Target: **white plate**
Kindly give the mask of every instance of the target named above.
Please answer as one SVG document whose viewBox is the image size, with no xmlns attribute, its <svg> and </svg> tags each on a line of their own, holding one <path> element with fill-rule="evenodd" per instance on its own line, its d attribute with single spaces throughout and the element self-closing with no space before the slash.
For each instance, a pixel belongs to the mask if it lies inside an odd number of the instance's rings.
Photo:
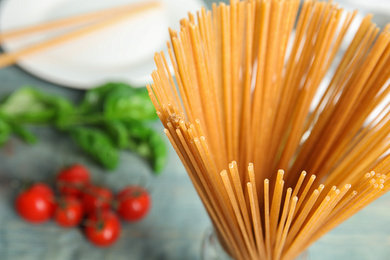
<svg viewBox="0 0 390 260">
<path fill-rule="evenodd" d="M 122 81 L 137 86 L 142 86 L 151 82 L 151 73 L 155 68 L 153 57 L 156 51 L 165 50 L 168 37 L 168 27 L 179 29 L 179 20 L 187 16 L 188 11 L 195 12 L 199 10 L 204 3 L 200 0 L 160 0 L 163 4 L 161 8 L 146 11 L 137 15 L 76 39 L 61 44 L 41 52 L 24 57 L 18 61 L 18 65 L 27 71 L 45 80 L 64 86 L 82 89 L 87 89 L 108 81 Z M 0 6 L 0 32 L 10 30 L 61 18 L 111 7 L 118 6 L 134 2 L 141 2 L 141 0 L 10 0 L 3 0 Z M 39 42 L 70 30 L 69 28 L 21 38 L 4 41 L 2 45 L 3 49 L 8 52 L 22 48 L 31 44 Z"/>
</svg>

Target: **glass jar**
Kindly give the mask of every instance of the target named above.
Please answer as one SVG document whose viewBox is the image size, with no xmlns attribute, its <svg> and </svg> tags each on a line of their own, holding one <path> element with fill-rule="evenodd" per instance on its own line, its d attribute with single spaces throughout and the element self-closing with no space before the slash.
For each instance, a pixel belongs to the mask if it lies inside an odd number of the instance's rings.
<svg viewBox="0 0 390 260">
<path fill-rule="evenodd" d="M 204 234 L 201 246 L 201 259 L 204 260 L 233 260 L 226 252 L 221 245 L 214 229 L 214 228 L 209 227 L 211 228 L 207 228 Z"/>
<path fill-rule="evenodd" d="M 204 260 L 233 260 L 233 258 L 228 255 L 220 243 L 217 235 L 213 228 L 207 228 L 204 234 L 201 246 L 201 259 Z M 304 251 L 296 260 L 305 260 L 309 259 L 309 256 L 308 251 Z"/>
</svg>

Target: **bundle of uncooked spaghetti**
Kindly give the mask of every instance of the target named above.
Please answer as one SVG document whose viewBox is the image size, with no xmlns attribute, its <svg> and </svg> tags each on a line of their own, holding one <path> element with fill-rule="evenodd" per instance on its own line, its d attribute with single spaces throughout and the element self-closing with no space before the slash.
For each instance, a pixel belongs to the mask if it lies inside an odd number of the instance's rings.
<svg viewBox="0 0 390 260">
<path fill-rule="evenodd" d="M 212 11 L 203 10 L 182 20 L 180 32 L 170 30 L 171 41 L 168 45 L 171 66 L 163 53 L 156 53 L 155 60 L 158 69 L 151 74 L 155 83 L 148 87 L 150 97 L 165 128 L 165 132 L 183 163 L 211 219 L 220 241 L 228 254 L 237 259 L 294 259 L 314 241 L 389 190 L 390 106 L 388 101 L 390 68 L 390 25 L 380 31 L 367 16 L 361 21 L 345 52 L 340 50 L 350 26 L 356 19 L 356 12 L 347 12 L 331 2 L 305 1 L 300 5 L 300 0 L 249 0 L 245 1 L 231 1 L 230 5 L 213 5 Z M 338 55 L 342 55 L 342 59 L 336 62 Z M 169 71 L 173 67 L 175 78 Z"/>
</svg>

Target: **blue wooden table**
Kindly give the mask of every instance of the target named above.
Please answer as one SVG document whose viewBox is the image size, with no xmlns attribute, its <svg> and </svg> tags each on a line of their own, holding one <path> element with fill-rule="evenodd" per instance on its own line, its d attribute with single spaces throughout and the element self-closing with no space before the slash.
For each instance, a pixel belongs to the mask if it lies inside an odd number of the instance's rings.
<svg viewBox="0 0 390 260">
<path fill-rule="evenodd" d="M 203 234 L 210 223 L 206 213 L 184 169 L 174 151 L 170 148 L 168 165 L 160 176 L 154 178 L 147 163 L 132 153 L 122 153 L 120 167 L 112 172 L 106 172 L 91 161 L 74 145 L 70 139 L 52 130 L 42 127 L 37 127 L 31 129 L 41 139 L 37 145 L 29 146 L 17 139 L 13 139 L 4 147 L 0 149 L 0 260 L 92 260 L 111 259 L 115 260 L 146 259 L 200 259 L 200 247 Z M 117 191 L 127 184 L 145 182 L 152 192 L 153 206 L 149 216 L 141 222 L 133 224 L 123 223 L 123 231 L 119 242 L 108 249 L 98 249 L 86 241 L 79 229 L 63 229 L 51 222 L 41 225 L 30 225 L 21 220 L 13 210 L 13 200 L 16 192 L 10 185 L 10 180 L 27 178 L 32 180 L 53 182 L 53 178 L 60 167 L 70 162 L 81 162 L 91 169 L 94 182 L 103 184 Z M 387 194 L 322 238 L 309 249 L 309 259 L 316 260 L 350 259 L 355 260 L 390 260 L 390 194 Z M 14 66 L 0 70 L 0 96 L 26 85 L 33 85 L 48 93 L 62 95 L 76 101 L 81 98 L 82 92 L 57 86 L 43 81 Z M 155 127 L 162 130 L 161 124 L 157 122 Z"/>
</svg>

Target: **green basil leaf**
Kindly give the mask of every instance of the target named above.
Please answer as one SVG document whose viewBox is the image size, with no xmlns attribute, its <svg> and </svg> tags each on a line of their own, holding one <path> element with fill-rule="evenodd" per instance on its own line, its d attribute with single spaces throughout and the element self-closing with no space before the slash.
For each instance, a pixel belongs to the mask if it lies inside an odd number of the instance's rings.
<svg viewBox="0 0 390 260">
<path fill-rule="evenodd" d="M 37 142 L 37 138 L 35 135 L 20 124 L 12 121 L 9 122 L 13 132 L 14 133 L 19 136 L 22 140 L 29 144 L 33 144 Z"/>
<path fill-rule="evenodd" d="M 123 122 L 119 121 L 111 121 L 113 120 L 104 122 L 103 127 L 108 135 L 109 135 L 114 142 L 117 147 L 122 149 L 125 148 L 129 145 L 129 139 L 128 132 L 126 126 Z"/>
<path fill-rule="evenodd" d="M 108 83 L 101 86 L 91 89 L 86 92 L 82 101 L 79 106 L 78 110 L 80 113 L 93 112 L 103 112 L 104 108 L 105 101 L 112 91 L 117 91 L 115 90 L 123 89 L 127 91 L 127 93 L 131 95 L 134 89 L 129 85 L 122 83 Z"/>
<path fill-rule="evenodd" d="M 117 167 L 119 160 L 119 152 L 114 146 L 112 142 L 108 136 L 103 132 L 96 129 L 81 127 L 71 129 L 71 135 L 74 141 L 79 145 L 82 150 L 88 154 L 94 159 L 107 169 L 114 169 Z"/>
<path fill-rule="evenodd" d="M 64 98 L 55 96 L 47 95 L 31 87 L 25 87 L 16 91 L 6 98 L 0 107 L 0 112 L 10 118 L 17 122 L 24 123 L 47 123 L 54 122 L 64 117 L 69 114 L 73 113 L 74 109 L 74 106 L 71 102 Z"/>
<path fill-rule="evenodd" d="M 0 146 L 4 144 L 9 138 L 12 132 L 12 130 L 10 126 L 4 119 L 0 118 Z"/>
<path fill-rule="evenodd" d="M 51 106 L 46 103 L 42 97 L 41 93 L 34 89 L 30 87 L 24 87 L 14 92 L 9 96 L 5 100 L 1 105 L 0 108 L 1 113 L 13 118 L 18 121 L 24 122 L 39 123 L 46 123 L 51 120 L 52 120 L 56 113 L 55 109 Z"/>
<path fill-rule="evenodd" d="M 153 120 L 157 119 L 157 115 L 154 107 L 149 97 L 146 89 L 144 88 L 133 90 L 135 89 L 128 89 L 120 88 L 112 91 L 107 97 L 105 101 L 104 108 L 104 112 L 107 118 L 113 119 L 130 120 Z"/>
<path fill-rule="evenodd" d="M 128 148 L 143 157 L 148 160 L 152 167 L 155 173 L 161 172 L 166 164 L 167 158 L 167 150 L 166 145 L 164 140 L 157 132 L 143 124 L 138 121 L 133 121 L 129 122 L 126 122 L 128 133 L 130 139 Z"/>
</svg>

